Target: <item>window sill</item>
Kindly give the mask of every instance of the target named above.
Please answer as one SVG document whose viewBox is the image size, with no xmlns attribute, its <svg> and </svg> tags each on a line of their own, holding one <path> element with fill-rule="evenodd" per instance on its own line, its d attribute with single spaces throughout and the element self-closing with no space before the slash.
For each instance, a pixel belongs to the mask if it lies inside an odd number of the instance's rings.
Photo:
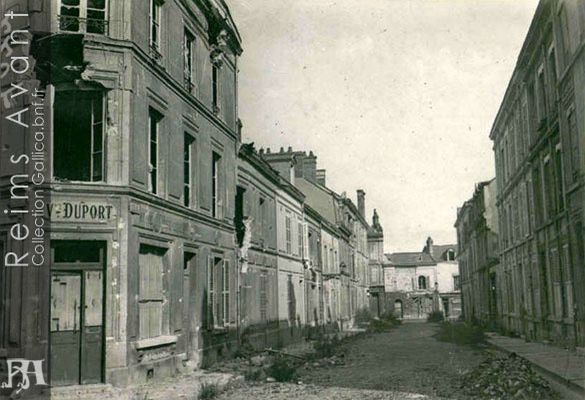
<svg viewBox="0 0 585 400">
<path fill-rule="evenodd" d="M 135 344 L 136 349 L 140 350 L 145 349 L 162 346 L 166 346 L 171 345 L 176 343 L 178 339 L 177 336 L 171 335 L 164 336 L 160 336 L 153 338 L 144 339 L 138 340 Z"/>
</svg>

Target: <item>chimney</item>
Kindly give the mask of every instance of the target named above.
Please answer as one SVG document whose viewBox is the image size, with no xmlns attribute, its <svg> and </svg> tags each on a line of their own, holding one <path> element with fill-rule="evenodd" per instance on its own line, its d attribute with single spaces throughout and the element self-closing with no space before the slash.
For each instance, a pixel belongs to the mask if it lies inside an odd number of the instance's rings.
<svg viewBox="0 0 585 400">
<path fill-rule="evenodd" d="M 432 256 L 433 254 L 433 241 L 431 237 L 429 236 L 427 239 L 426 243 L 425 252 L 430 255 Z"/>
<path fill-rule="evenodd" d="M 326 186 L 326 170 L 324 169 L 317 169 L 316 172 L 316 182 L 321 185 L 324 186 Z"/>
<path fill-rule="evenodd" d="M 358 189 L 357 192 L 357 200 L 358 210 L 362 217 L 366 219 L 365 212 L 365 193 L 362 189 Z"/>
</svg>

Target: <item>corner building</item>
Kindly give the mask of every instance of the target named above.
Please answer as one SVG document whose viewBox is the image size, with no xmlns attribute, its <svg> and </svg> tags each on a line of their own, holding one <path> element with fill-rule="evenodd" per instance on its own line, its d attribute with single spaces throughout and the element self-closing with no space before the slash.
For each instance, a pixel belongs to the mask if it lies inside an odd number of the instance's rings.
<svg viewBox="0 0 585 400">
<path fill-rule="evenodd" d="M 234 236 L 234 203 L 236 183 L 236 149 L 240 139 L 236 100 L 237 58 L 241 52 L 239 35 L 223 1 L 195 0 L 104 1 L 74 0 L 36 2 L 30 8 L 34 18 L 50 18 L 51 32 L 38 39 L 36 71 L 52 99 L 52 170 L 50 186 L 51 249 L 49 363 L 51 384 L 56 386 L 107 382 L 122 385 L 173 374 L 184 367 L 204 366 L 234 348 L 238 323 L 236 294 L 237 282 Z"/>
</svg>

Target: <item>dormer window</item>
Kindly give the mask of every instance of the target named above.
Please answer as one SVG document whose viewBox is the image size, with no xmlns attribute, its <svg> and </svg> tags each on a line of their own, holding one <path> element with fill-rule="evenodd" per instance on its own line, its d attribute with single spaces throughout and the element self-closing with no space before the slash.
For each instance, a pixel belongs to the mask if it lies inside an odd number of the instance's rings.
<svg viewBox="0 0 585 400">
<path fill-rule="evenodd" d="M 455 256 L 456 258 L 455 251 L 453 249 L 449 249 L 447 252 L 447 261 L 455 261 Z"/>
<path fill-rule="evenodd" d="M 107 0 L 61 0 L 59 12 L 59 29 L 62 31 L 98 34 L 106 34 L 108 22 L 107 19 Z"/>
</svg>

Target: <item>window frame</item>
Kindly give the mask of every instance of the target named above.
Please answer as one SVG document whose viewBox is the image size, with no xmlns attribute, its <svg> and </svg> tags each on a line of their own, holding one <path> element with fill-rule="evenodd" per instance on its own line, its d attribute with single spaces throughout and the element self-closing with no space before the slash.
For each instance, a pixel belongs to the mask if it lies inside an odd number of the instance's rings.
<svg viewBox="0 0 585 400">
<path fill-rule="evenodd" d="M 88 152 L 89 174 L 89 179 L 85 180 L 81 179 L 70 179 L 67 177 L 59 177 L 55 172 L 55 148 L 53 148 L 53 162 L 52 175 L 54 180 L 74 182 L 93 183 L 104 183 L 106 180 L 106 131 L 106 116 L 107 96 L 106 92 L 98 90 L 57 90 L 55 94 L 55 103 L 60 95 L 64 94 L 72 97 L 77 100 L 80 100 L 80 96 L 83 97 L 83 102 L 88 101 L 91 108 L 88 128 L 89 132 L 89 148 Z M 94 155 L 100 153 L 101 172 L 98 180 L 94 178 L 96 168 L 94 161 Z M 95 141 L 96 126 L 101 126 L 101 141 L 101 149 L 98 153 L 95 150 L 96 139 Z M 100 111 L 100 120 L 96 123 L 96 114 L 94 111 L 97 102 L 101 102 Z M 56 121 L 55 111 L 61 107 L 53 107 L 53 121 Z M 54 129 L 53 135 L 56 135 L 58 129 Z"/>
<path fill-rule="evenodd" d="M 149 7 L 149 47 L 151 56 L 158 60 L 162 59 L 162 30 L 163 10 L 164 0 L 150 0 Z"/>
<path fill-rule="evenodd" d="M 214 150 L 212 153 L 212 160 L 211 177 L 212 183 L 211 187 L 212 191 L 212 202 L 211 206 L 212 216 L 217 219 L 221 218 L 221 165 L 222 155 L 218 152 Z"/>
<path fill-rule="evenodd" d="M 196 41 L 196 37 L 192 30 L 186 26 L 184 27 L 183 50 L 183 61 L 184 82 L 185 86 L 189 93 L 193 94 L 195 90 L 195 85 L 194 81 L 195 75 L 195 57 Z"/>
<path fill-rule="evenodd" d="M 196 148 L 196 140 L 194 136 L 187 132 L 184 132 L 183 153 L 183 205 L 189 208 L 193 207 L 195 203 L 195 182 L 193 169 L 194 167 L 194 155 Z"/>
<path fill-rule="evenodd" d="M 148 147 L 148 165 L 149 169 L 148 184 L 148 191 L 155 195 L 159 195 L 159 184 L 160 146 L 159 147 L 160 140 L 160 129 L 161 123 L 165 116 L 153 107 L 149 107 L 148 120 L 148 130 L 149 134 Z M 152 148 L 154 142 L 155 149 L 155 158 L 153 159 Z M 153 166 L 153 161 L 156 163 Z M 153 130 L 153 123 L 155 129 Z M 154 133 L 154 140 L 153 141 L 153 135 Z"/>
<path fill-rule="evenodd" d="M 84 34 L 101 35 L 109 35 L 109 0 L 104 0 L 104 9 L 93 8 L 88 6 L 88 0 L 79 0 L 79 5 L 76 6 L 63 4 L 63 0 L 59 0 L 58 7 L 58 30 L 64 32 L 68 32 Z M 104 13 L 103 26 L 103 33 L 95 32 L 88 32 L 88 11 L 99 11 Z M 70 30 L 62 28 L 62 21 L 69 19 L 77 19 L 78 23 L 78 30 Z M 77 17 L 73 16 L 63 15 L 62 12 L 63 7 L 74 8 L 79 9 L 79 14 Z M 102 21 L 97 19 L 93 18 L 92 20 Z"/>
</svg>

